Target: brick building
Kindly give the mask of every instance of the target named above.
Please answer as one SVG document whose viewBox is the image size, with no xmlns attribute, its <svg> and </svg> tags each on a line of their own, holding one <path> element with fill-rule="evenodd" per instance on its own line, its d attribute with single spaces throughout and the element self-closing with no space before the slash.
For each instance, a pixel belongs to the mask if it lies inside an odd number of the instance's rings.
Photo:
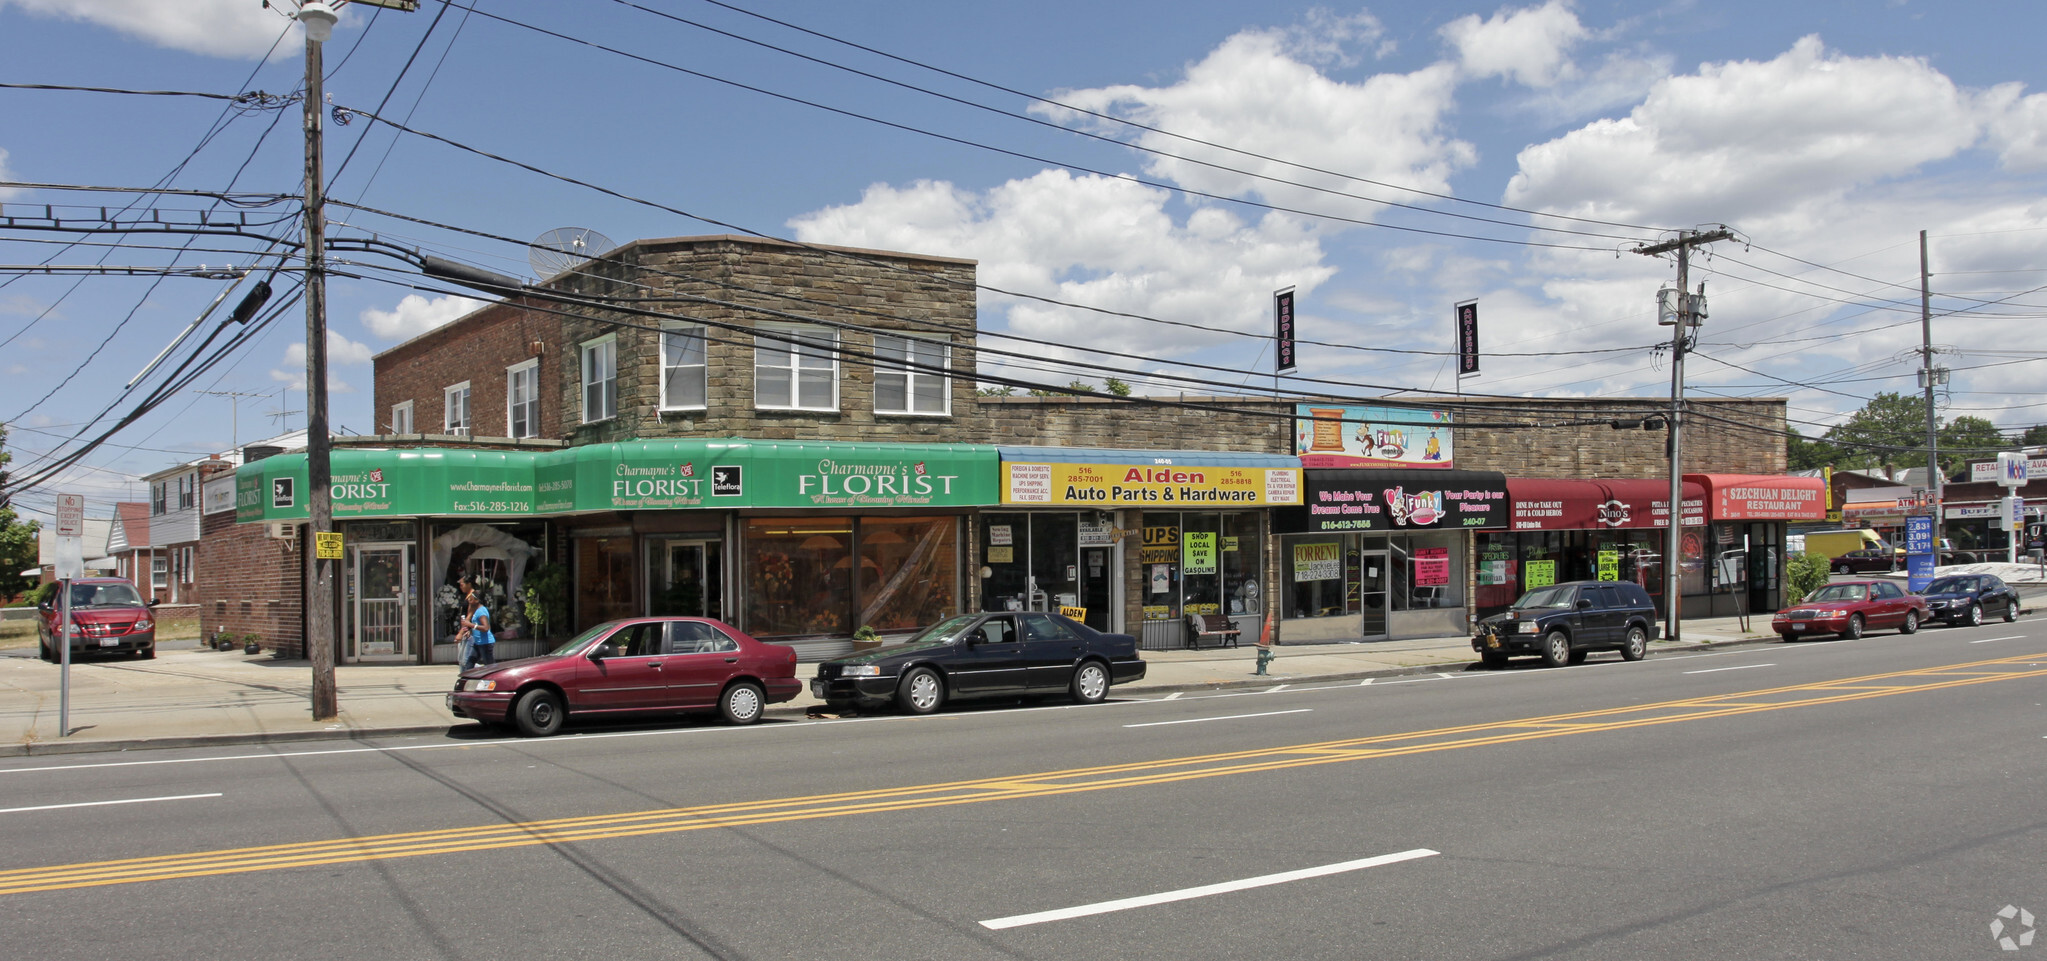
<svg viewBox="0 0 2047 961">
<path fill-rule="evenodd" d="M 1141 634 L 1150 647 L 1177 643 L 1184 614 L 1226 614 L 1255 634 L 1261 615 L 1275 608 L 1286 636 L 1371 638 L 1451 631 L 1498 598 L 1553 575 L 1652 578 L 1661 563 L 1652 522 L 1669 516 L 1663 431 L 1640 429 L 1663 399 L 1457 399 L 1438 411 L 1394 407 L 1392 430 L 1403 469 L 1397 525 L 1304 520 L 1303 477 L 1338 470 L 1304 486 L 1356 503 L 1378 497 L 1393 472 L 1357 473 L 1343 455 L 1304 456 L 1327 399 L 1185 398 L 1206 410 L 1096 397 L 978 396 L 975 265 L 966 260 L 722 236 L 635 241 L 547 282 L 556 289 L 618 305 L 606 310 L 533 298 L 490 305 L 375 358 L 380 437 L 337 439 L 333 503 L 348 549 L 339 617 L 343 660 L 445 660 L 453 657 L 450 584 L 457 573 L 482 574 L 508 618 L 514 657 L 552 632 L 636 613 L 707 613 L 755 634 L 824 651 L 861 625 L 900 631 L 956 610 L 1068 607 L 1095 627 Z M 1686 434 L 1685 591 L 1711 612 L 1733 590 L 1759 611 L 1775 604 L 1779 518 L 1727 506 L 1724 490 L 1752 488 L 1784 470 L 1782 399 L 1692 400 L 1692 416 L 1714 428 Z M 246 531 L 304 518 L 303 456 L 288 454 L 241 470 L 236 510 Z M 565 572 L 569 598 L 553 629 L 522 623 L 517 587 L 536 572 Z M 1499 512 L 1451 518 L 1441 498 L 1497 500 Z M 1517 478 L 1528 499 L 1592 507 L 1509 513 Z M 1323 598 L 1295 589 L 1308 576 L 1330 578 Z M 1750 547 L 1769 561 L 1753 581 L 1744 566 Z M 943 479 L 944 495 L 902 496 L 908 492 Z M 1357 621 L 1376 598 L 1387 616 Z M 1365 429 L 1349 419 L 1332 436 Z"/>
</svg>

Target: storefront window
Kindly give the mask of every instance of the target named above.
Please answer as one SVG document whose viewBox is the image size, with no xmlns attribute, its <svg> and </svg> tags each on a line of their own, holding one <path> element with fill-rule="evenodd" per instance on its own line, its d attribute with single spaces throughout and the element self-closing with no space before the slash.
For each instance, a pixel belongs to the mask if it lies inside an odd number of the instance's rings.
<svg viewBox="0 0 2047 961">
<path fill-rule="evenodd" d="M 1071 513 L 1038 513 L 1030 515 L 1030 556 L 1029 569 L 1035 585 L 1025 609 L 1055 613 L 1061 607 L 1080 607 L 1077 515 Z"/>
<path fill-rule="evenodd" d="M 1389 588 L 1393 610 L 1420 610 L 1458 608 L 1464 607 L 1463 588 L 1463 537 L 1456 531 L 1387 537 L 1392 578 Z"/>
<path fill-rule="evenodd" d="M 1143 513 L 1141 524 L 1143 538 L 1140 559 L 1142 567 L 1143 615 L 1146 621 L 1174 620 L 1181 615 L 1180 600 L 1182 547 L 1179 513 Z"/>
<path fill-rule="evenodd" d="M 1264 569 L 1262 548 L 1264 541 L 1261 528 L 1261 514 L 1246 512 L 1221 515 L 1220 557 L 1223 574 L 1223 589 L 1228 614 L 1263 614 Z"/>
<path fill-rule="evenodd" d="M 960 580 L 957 518 L 951 516 L 930 518 L 862 518 L 859 523 L 860 576 L 858 601 L 860 609 L 859 623 L 885 632 L 915 629 L 938 621 L 958 611 L 956 593 Z"/>
<path fill-rule="evenodd" d="M 765 518 L 746 521 L 744 555 L 748 581 L 746 622 L 741 628 L 759 637 L 852 633 L 858 626 L 871 626 L 880 631 L 906 631 L 936 622 L 958 611 L 959 557 L 957 517 L 901 518 Z"/>
<path fill-rule="evenodd" d="M 981 557 L 989 575 L 981 581 L 981 607 L 985 611 L 1023 610 L 1027 598 L 1029 579 L 1029 515 L 1020 513 L 992 513 L 981 516 Z"/>
<path fill-rule="evenodd" d="M 576 577 L 576 618 L 578 631 L 606 621 L 636 615 L 633 539 L 629 533 L 617 536 L 576 538 L 575 543 Z"/>
<path fill-rule="evenodd" d="M 1348 595 L 1346 567 L 1355 568 L 1357 552 L 1354 535 L 1334 534 L 1288 538 L 1282 565 L 1282 611 L 1295 618 L 1338 616 L 1351 612 L 1346 599 Z"/>
<path fill-rule="evenodd" d="M 1223 614 L 1220 514 L 1181 514 L 1180 551 L 1180 566 L 1182 581 L 1182 607 L 1186 614 Z"/>
</svg>

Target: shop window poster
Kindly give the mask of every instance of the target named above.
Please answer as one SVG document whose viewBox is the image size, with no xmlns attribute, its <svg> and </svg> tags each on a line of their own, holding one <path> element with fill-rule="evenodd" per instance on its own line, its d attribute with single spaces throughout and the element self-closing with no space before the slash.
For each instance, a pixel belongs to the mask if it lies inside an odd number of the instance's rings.
<svg viewBox="0 0 2047 961">
<path fill-rule="evenodd" d="M 1449 548 L 1419 548 L 1414 552 L 1413 559 L 1414 568 L 1413 583 L 1417 586 L 1444 586 L 1450 582 Z"/>
<path fill-rule="evenodd" d="M 1307 582 L 1340 579 L 1341 573 L 1342 558 L 1340 545 L 1333 543 L 1302 543 L 1293 545 L 1293 569 L 1295 582 Z"/>
<path fill-rule="evenodd" d="M 1535 560 L 1526 562 L 1524 567 L 1525 579 L 1524 587 L 1530 590 L 1551 585 L 1556 582 L 1556 570 L 1557 562 L 1553 560 Z"/>
<path fill-rule="evenodd" d="M 1213 574 L 1217 572 L 1217 534 L 1213 532 L 1188 532 L 1183 541 L 1183 574 Z"/>
</svg>

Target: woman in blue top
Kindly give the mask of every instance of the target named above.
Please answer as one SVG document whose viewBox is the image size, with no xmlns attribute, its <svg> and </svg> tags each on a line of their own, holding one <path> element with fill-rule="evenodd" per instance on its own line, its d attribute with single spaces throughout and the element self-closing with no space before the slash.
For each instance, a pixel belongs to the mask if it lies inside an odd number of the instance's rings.
<svg viewBox="0 0 2047 961">
<path fill-rule="evenodd" d="M 495 641 L 490 612 L 475 593 L 470 593 L 468 600 L 475 605 L 469 620 L 473 626 L 470 639 L 470 654 L 463 666 L 464 672 L 475 665 L 489 665 L 495 663 Z"/>
</svg>

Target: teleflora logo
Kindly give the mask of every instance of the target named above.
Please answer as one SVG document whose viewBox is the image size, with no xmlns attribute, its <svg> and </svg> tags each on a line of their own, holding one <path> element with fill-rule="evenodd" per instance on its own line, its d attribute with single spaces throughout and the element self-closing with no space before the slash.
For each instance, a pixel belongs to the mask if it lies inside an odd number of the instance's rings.
<svg viewBox="0 0 2047 961">
<path fill-rule="evenodd" d="M 2008 904 L 1998 911 L 1989 926 L 1991 934 L 2003 951 L 2014 951 L 2032 944 L 2035 936 L 2034 917 L 2028 910 Z"/>
</svg>

